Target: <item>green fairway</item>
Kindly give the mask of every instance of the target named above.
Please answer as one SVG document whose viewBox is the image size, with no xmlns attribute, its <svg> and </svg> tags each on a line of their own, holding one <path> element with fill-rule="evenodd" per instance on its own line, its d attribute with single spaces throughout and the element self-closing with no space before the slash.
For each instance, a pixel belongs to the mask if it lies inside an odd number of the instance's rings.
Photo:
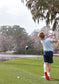
<svg viewBox="0 0 59 84">
<path fill-rule="evenodd" d="M 22 58 L 14 60 L 2 62 L 0 62 L 0 84 L 59 84 L 59 57 L 54 57 L 54 63 L 52 64 L 51 75 L 51 80 L 49 81 L 45 79 L 43 79 L 40 77 L 44 74 L 43 69 L 43 59 L 44 58 L 40 57 L 33 58 L 35 57 L 31 58 Z M 17 76 L 21 77 L 18 79 Z"/>
</svg>

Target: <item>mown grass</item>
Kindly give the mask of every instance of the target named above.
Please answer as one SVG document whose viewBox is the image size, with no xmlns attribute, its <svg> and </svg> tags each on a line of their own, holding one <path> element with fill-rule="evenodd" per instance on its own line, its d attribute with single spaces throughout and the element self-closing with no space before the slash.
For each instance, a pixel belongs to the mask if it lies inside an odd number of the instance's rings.
<svg viewBox="0 0 59 84">
<path fill-rule="evenodd" d="M 51 80 L 49 81 L 45 80 L 47 79 L 43 79 L 40 77 L 44 74 L 43 69 L 43 58 L 41 57 L 37 57 L 35 58 L 22 58 L 8 61 L 2 62 L 0 62 L 0 84 L 59 84 L 59 58 L 58 57 L 54 57 L 54 63 L 52 64 L 51 75 Z M 17 77 L 18 76 L 21 78 L 17 79 Z"/>
</svg>

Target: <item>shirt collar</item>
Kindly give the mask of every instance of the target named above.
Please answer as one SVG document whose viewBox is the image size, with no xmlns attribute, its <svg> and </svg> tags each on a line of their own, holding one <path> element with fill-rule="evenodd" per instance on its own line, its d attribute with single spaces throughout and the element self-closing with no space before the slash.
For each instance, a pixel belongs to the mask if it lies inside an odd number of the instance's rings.
<svg viewBox="0 0 59 84">
<path fill-rule="evenodd" d="M 43 40 L 47 39 L 45 38 L 43 39 L 41 40 Z"/>
</svg>

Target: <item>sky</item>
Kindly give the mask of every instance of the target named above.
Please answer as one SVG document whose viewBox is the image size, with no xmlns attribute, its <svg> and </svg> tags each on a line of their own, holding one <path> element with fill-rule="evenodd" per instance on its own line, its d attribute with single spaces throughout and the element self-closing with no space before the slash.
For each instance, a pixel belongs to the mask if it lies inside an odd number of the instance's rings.
<svg viewBox="0 0 59 84">
<path fill-rule="evenodd" d="M 25 28 L 26 32 L 29 34 L 31 34 L 34 30 L 39 29 L 40 29 L 47 24 L 44 23 L 46 22 L 44 21 L 40 21 L 40 23 L 39 24 L 34 22 L 32 18 L 32 16 L 30 10 L 27 10 L 29 9 L 25 6 L 26 5 L 22 3 L 21 0 L 0 0 L 0 26 L 4 25 L 8 25 L 12 26 L 15 25 L 19 25 L 21 27 Z"/>
</svg>

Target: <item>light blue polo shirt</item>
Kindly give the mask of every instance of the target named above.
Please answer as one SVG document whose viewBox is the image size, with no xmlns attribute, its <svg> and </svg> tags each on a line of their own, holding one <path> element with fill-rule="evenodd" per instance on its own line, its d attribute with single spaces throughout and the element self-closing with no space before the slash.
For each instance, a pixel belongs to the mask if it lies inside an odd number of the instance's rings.
<svg viewBox="0 0 59 84">
<path fill-rule="evenodd" d="M 52 43 L 54 42 L 54 39 L 49 38 L 45 38 L 41 40 L 42 46 L 43 44 L 43 50 L 46 51 L 53 51 Z"/>
</svg>

